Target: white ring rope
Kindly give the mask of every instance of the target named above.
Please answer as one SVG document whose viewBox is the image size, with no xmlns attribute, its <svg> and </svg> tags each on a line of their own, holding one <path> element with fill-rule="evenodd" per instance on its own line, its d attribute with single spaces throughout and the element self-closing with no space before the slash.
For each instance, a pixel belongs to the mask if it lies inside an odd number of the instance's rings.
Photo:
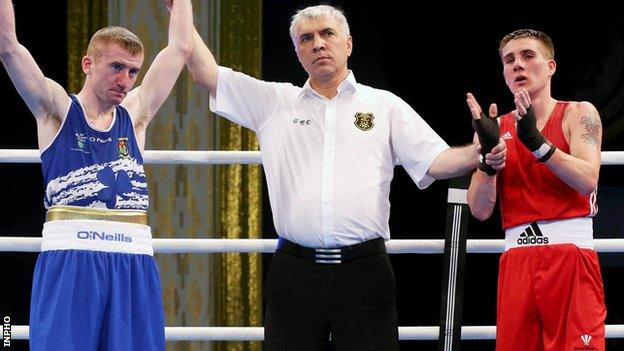
<svg viewBox="0 0 624 351">
<path fill-rule="evenodd" d="M 145 163 L 150 164 L 261 164 L 261 155 L 259 151 L 222 151 L 174 150 L 145 150 L 144 155 Z M 0 163 L 41 163 L 39 150 L 33 149 L 0 149 Z M 620 165 L 624 164 L 624 151 L 604 151 L 601 153 L 602 165 Z"/>
<path fill-rule="evenodd" d="M 155 253 L 214 253 L 235 252 L 254 253 L 252 252 L 269 253 L 274 252 L 277 244 L 277 239 L 152 239 Z M 444 239 L 395 239 L 386 242 L 387 252 L 393 254 L 440 254 L 444 253 Z M 0 252 L 40 252 L 42 237 L 0 237 Z M 504 240 L 477 239 L 479 240 L 467 240 L 467 253 L 503 253 L 505 245 Z M 608 253 L 624 252 L 624 239 L 594 239 L 594 247 L 597 252 Z"/>
<path fill-rule="evenodd" d="M 165 339 L 169 341 L 260 341 L 264 340 L 264 327 L 165 327 Z M 435 326 L 419 326 L 417 327 L 399 327 L 399 340 L 438 340 L 439 332 L 439 327 Z M 465 340 L 495 340 L 496 326 L 462 326 L 461 338 Z M 18 340 L 27 340 L 29 327 L 21 325 L 13 325 L 11 328 L 11 339 Z M 624 338 L 624 324 L 618 324 L 616 325 L 606 325 L 606 338 Z"/>
<path fill-rule="evenodd" d="M 211 151 L 151 150 L 145 150 L 144 155 L 145 163 L 152 164 L 252 164 L 261 164 L 261 156 L 259 151 Z M 0 163 L 41 163 L 39 150 L 33 149 L 0 149 Z"/>
</svg>

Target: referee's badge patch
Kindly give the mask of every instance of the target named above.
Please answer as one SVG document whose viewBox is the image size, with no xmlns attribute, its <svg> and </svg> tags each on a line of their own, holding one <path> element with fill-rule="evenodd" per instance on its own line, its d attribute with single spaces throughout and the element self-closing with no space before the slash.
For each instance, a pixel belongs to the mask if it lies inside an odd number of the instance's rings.
<svg viewBox="0 0 624 351">
<path fill-rule="evenodd" d="M 374 126 L 373 119 L 375 118 L 373 114 L 371 113 L 365 113 L 359 112 L 355 114 L 355 121 L 354 123 L 356 127 L 363 131 L 367 131 L 373 128 Z"/>
</svg>

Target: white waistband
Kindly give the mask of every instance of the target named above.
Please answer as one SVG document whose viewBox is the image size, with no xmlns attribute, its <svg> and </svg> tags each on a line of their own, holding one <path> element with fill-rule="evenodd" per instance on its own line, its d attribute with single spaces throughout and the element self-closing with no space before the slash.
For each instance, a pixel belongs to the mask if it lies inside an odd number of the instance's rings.
<svg viewBox="0 0 624 351">
<path fill-rule="evenodd" d="M 139 254 L 153 255 L 151 229 L 148 225 L 100 220 L 57 220 L 46 222 L 43 229 L 43 239 L 41 251 L 58 250 L 66 250 L 71 249 Z"/>
<path fill-rule="evenodd" d="M 505 251 L 518 247 L 559 244 L 569 243 L 574 244 L 581 248 L 594 249 L 593 242 L 593 225 L 592 218 L 579 218 L 551 221 L 540 221 L 521 225 L 510 228 L 506 230 L 506 244 Z"/>
</svg>

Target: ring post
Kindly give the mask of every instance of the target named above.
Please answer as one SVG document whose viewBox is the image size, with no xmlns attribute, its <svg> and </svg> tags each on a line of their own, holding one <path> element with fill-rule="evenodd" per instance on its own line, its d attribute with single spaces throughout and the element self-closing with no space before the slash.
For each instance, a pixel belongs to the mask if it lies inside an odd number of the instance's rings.
<svg viewBox="0 0 624 351">
<path fill-rule="evenodd" d="M 441 295 L 438 351 L 460 351 L 462 313 L 463 309 L 463 298 L 468 215 L 469 211 L 467 203 L 467 190 L 470 175 L 459 178 L 450 179 L 449 184 L 447 206 L 447 217 L 445 235 L 445 245 L 443 261 L 442 284 Z"/>
</svg>

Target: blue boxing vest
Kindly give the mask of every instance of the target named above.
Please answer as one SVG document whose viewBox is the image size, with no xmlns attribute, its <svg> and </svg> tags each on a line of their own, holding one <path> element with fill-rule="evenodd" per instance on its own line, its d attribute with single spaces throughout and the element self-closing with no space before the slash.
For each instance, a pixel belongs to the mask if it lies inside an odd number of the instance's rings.
<svg viewBox="0 0 624 351">
<path fill-rule="evenodd" d="M 68 114 L 62 124 L 58 133 L 48 148 L 43 151 L 41 155 L 45 192 L 44 204 L 46 208 L 57 205 L 66 205 L 114 209 L 123 209 L 146 210 L 148 206 L 148 189 L 142 155 L 136 139 L 133 123 L 126 109 L 120 106 L 116 107 L 114 119 L 111 127 L 106 131 L 96 130 L 88 124 L 82 106 L 75 95 L 71 95 L 71 104 Z"/>
</svg>

